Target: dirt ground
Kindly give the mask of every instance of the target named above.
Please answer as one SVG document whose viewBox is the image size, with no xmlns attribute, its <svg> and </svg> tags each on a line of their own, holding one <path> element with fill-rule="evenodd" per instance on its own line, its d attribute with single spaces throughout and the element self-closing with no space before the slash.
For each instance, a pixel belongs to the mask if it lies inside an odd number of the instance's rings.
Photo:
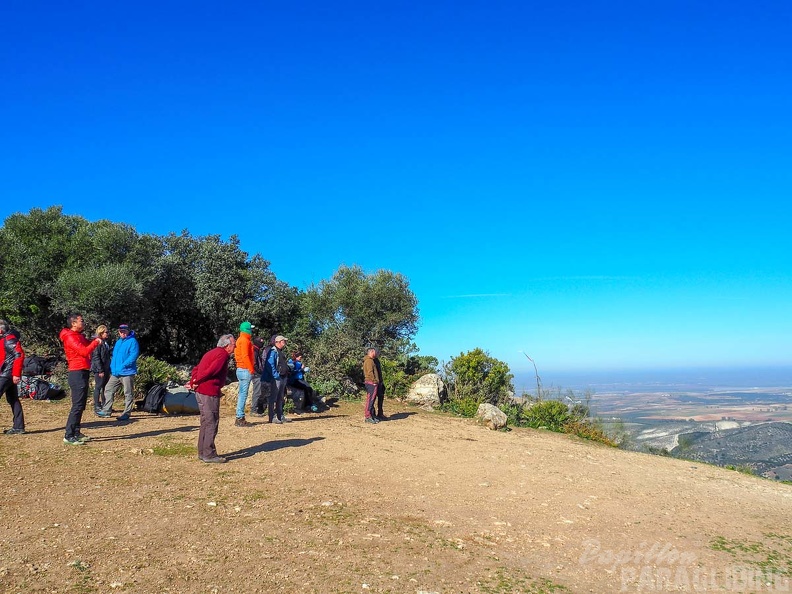
<svg viewBox="0 0 792 594">
<path fill-rule="evenodd" d="M 183 593 L 279 592 L 356 593 L 749 591 L 789 591 L 792 572 L 792 487 L 706 465 L 612 449 L 559 434 L 531 430 L 489 431 L 472 421 L 386 402 L 390 420 L 374 426 L 363 424 L 361 403 L 343 403 L 323 414 L 296 416 L 286 425 L 257 424 L 251 428 L 234 428 L 232 408 L 223 405 L 217 447 L 231 461 L 222 465 L 203 464 L 196 457 L 198 416 L 169 417 L 135 413 L 128 424 L 84 415 L 83 431 L 95 440 L 81 448 L 61 443 L 69 403 L 24 402 L 28 434 L 0 437 L 0 592 L 160 592 Z M 11 412 L 3 402 L 0 418 L 8 428 Z"/>
</svg>

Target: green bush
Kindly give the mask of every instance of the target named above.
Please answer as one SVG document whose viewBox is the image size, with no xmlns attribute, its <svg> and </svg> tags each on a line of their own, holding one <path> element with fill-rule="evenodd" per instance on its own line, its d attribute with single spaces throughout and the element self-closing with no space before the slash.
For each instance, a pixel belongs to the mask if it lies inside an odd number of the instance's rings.
<svg viewBox="0 0 792 594">
<path fill-rule="evenodd" d="M 135 383 L 135 395 L 142 398 L 153 385 L 170 381 L 182 382 L 188 380 L 179 371 L 179 370 L 165 362 L 149 356 L 141 356 L 137 362 L 138 371 Z"/>
<path fill-rule="evenodd" d="M 459 398 L 450 400 L 442 404 L 441 410 L 460 416 L 470 418 L 475 416 L 480 403 L 475 398 L 468 397 L 464 398 Z"/>
<path fill-rule="evenodd" d="M 533 428 L 544 428 L 558 432 L 562 432 L 564 427 L 571 419 L 571 415 L 568 406 L 557 400 L 545 400 L 534 403 L 531 407 L 526 409 L 524 415 L 524 424 Z"/>
</svg>

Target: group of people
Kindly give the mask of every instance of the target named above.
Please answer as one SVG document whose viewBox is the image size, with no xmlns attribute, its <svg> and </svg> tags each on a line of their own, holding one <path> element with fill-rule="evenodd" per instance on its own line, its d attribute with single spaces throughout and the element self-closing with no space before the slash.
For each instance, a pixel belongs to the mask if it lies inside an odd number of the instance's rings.
<svg viewBox="0 0 792 594">
<path fill-rule="evenodd" d="M 215 445 L 215 440 L 219 426 L 219 406 L 221 390 L 225 384 L 231 353 L 235 356 L 238 387 L 235 427 L 250 427 L 254 425 L 246 420 L 245 410 L 249 393 L 252 385 L 251 414 L 262 417 L 267 414 L 269 423 L 282 424 L 291 421 L 284 414 L 285 394 L 288 384 L 303 391 L 304 397 L 303 405 L 305 410 L 318 411 L 314 390 L 305 380 L 305 374 L 309 369 L 302 364 L 302 352 L 293 352 L 290 358 L 286 352 L 287 338 L 282 335 L 273 335 L 267 347 L 261 338 L 253 338 L 252 334 L 254 327 L 247 321 L 241 324 L 238 338 L 228 334 L 221 336 L 215 348 L 207 352 L 192 371 L 189 385 L 196 393 L 200 416 L 200 426 L 198 442 L 198 458 L 207 463 L 225 463 L 227 459 L 218 455 Z M 267 413 L 263 412 L 265 387 L 266 391 Z"/>
<path fill-rule="evenodd" d="M 316 394 L 304 377 L 310 368 L 304 366 L 302 353 L 295 351 L 289 356 L 286 352 L 287 338 L 282 335 L 274 335 L 267 346 L 261 338 L 253 338 L 253 325 L 245 320 L 239 327 L 239 337 L 227 333 L 220 337 L 216 347 L 205 353 L 198 364 L 193 368 L 188 385 L 196 394 L 200 417 L 198 448 L 199 459 L 207 463 L 222 463 L 228 461 L 216 453 L 215 440 L 219 426 L 219 410 L 221 390 L 226 384 L 230 356 L 235 356 L 238 391 L 235 426 L 242 427 L 254 426 L 244 418 L 249 390 L 252 386 L 251 414 L 262 417 L 266 414 L 270 423 L 281 424 L 291 421 L 284 414 L 285 392 L 288 385 L 303 391 L 303 409 L 318 412 Z M 134 382 L 140 350 L 135 334 L 125 323 L 117 328 L 118 337 L 111 352 L 108 326 L 100 325 L 92 339 L 86 338 L 84 320 L 81 314 L 71 314 L 67 320 L 68 327 L 62 329 L 59 336 L 63 346 L 68 368 L 68 382 L 71 394 L 71 406 L 65 429 L 64 444 L 83 445 L 92 439 L 81 431 L 82 415 L 87 405 L 90 374 L 94 375 L 93 405 L 95 414 L 101 418 L 111 418 L 114 396 L 119 387 L 123 388 L 125 399 L 124 408 L 117 420 L 128 421 L 134 405 Z M 5 320 L 0 320 L 0 353 L 3 357 L 0 367 L 0 395 L 5 394 L 13 415 L 13 426 L 5 434 L 25 434 L 25 423 L 17 386 L 21 379 L 24 355 L 19 335 Z M 384 384 L 377 348 L 368 348 L 362 365 L 366 391 L 364 418 L 365 423 L 377 423 L 386 419 L 383 412 Z"/>
<path fill-rule="evenodd" d="M 95 337 L 91 341 L 84 336 L 84 321 L 82 315 L 74 314 L 67 319 L 68 327 L 61 330 L 59 337 L 63 344 L 68 370 L 68 379 L 72 403 L 65 429 L 64 442 L 70 445 L 83 445 L 91 439 L 81 432 L 82 415 L 86 407 L 91 372 L 95 376 L 94 409 L 97 416 L 106 418 L 111 416 L 114 395 L 120 385 L 124 388 L 125 407 L 118 421 L 128 420 L 133 406 L 133 380 L 137 370 L 136 364 L 139 353 L 139 347 L 133 331 L 125 324 L 119 326 L 117 339 L 111 354 L 108 342 L 109 332 L 107 326 L 99 326 Z M 2 363 L 0 367 L 0 395 L 5 394 L 13 415 L 13 426 L 4 432 L 8 434 L 25 434 L 24 414 L 19 398 L 18 385 L 21 379 L 25 354 L 17 331 L 13 330 L 5 320 L 0 320 L 0 340 L 2 344 Z"/>
</svg>

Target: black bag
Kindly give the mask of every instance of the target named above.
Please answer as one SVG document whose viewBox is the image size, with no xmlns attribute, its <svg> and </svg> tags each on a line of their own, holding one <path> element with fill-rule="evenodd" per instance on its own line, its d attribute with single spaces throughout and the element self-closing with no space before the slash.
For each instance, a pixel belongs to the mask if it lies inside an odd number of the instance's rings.
<svg viewBox="0 0 792 594">
<path fill-rule="evenodd" d="M 22 370 L 22 375 L 27 376 L 45 375 L 48 370 L 47 359 L 37 355 L 32 355 L 25 357 Z"/>
<path fill-rule="evenodd" d="M 155 384 L 147 392 L 143 405 L 143 412 L 156 413 L 161 412 L 162 406 L 168 390 L 164 384 Z"/>
<path fill-rule="evenodd" d="M 268 347 L 263 347 L 258 350 L 255 356 L 254 367 L 254 372 L 257 374 L 262 374 L 265 368 L 270 351 L 274 347 L 270 346 L 266 346 Z"/>
</svg>

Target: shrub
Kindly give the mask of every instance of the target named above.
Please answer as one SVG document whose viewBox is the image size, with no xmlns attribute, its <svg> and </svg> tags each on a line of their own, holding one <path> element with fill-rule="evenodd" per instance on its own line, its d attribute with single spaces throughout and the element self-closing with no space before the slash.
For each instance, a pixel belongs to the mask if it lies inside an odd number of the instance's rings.
<svg viewBox="0 0 792 594">
<path fill-rule="evenodd" d="M 441 410 L 460 416 L 470 418 L 474 417 L 477 412 L 479 404 L 478 399 L 468 397 L 464 398 L 452 399 L 442 404 Z"/>
<path fill-rule="evenodd" d="M 525 411 L 525 419 L 524 424 L 533 428 L 544 428 L 558 432 L 562 432 L 564 427 L 571 419 L 569 408 L 563 403 L 557 400 L 544 400 L 535 403 Z"/>
<path fill-rule="evenodd" d="M 163 383 L 170 381 L 182 382 L 187 380 L 181 372 L 173 366 L 165 362 L 149 356 L 143 356 L 138 359 L 137 363 L 138 371 L 135 383 L 135 390 L 136 396 L 144 396 L 153 385 Z"/>
</svg>

